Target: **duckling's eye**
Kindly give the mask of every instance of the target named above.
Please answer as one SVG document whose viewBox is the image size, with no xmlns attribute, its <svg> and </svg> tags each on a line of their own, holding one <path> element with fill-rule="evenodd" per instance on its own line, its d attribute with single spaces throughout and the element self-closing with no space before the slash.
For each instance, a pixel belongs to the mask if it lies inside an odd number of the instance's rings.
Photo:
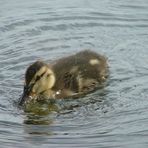
<svg viewBox="0 0 148 148">
<path fill-rule="evenodd" d="M 39 76 L 37 76 L 35 81 L 37 81 L 42 77 Z"/>
<path fill-rule="evenodd" d="M 41 79 L 41 78 L 45 73 L 46 72 L 42 73 L 40 76 L 36 76 L 36 80 L 34 81 L 37 81 Z"/>
<path fill-rule="evenodd" d="M 51 74 L 48 74 L 47 77 L 50 77 Z"/>
</svg>

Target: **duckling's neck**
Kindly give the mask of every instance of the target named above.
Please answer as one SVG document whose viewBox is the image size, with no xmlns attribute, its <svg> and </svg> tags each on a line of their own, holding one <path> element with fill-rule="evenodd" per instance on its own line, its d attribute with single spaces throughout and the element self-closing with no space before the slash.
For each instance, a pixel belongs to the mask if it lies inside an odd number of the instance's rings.
<svg viewBox="0 0 148 148">
<path fill-rule="evenodd" d="M 42 95 L 44 99 L 49 99 L 50 98 L 54 99 L 65 98 L 69 96 L 71 96 L 75 95 L 75 92 L 72 91 L 68 89 L 56 90 L 54 90 L 54 87 L 53 89 L 49 89 L 45 91 Z"/>
</svg>

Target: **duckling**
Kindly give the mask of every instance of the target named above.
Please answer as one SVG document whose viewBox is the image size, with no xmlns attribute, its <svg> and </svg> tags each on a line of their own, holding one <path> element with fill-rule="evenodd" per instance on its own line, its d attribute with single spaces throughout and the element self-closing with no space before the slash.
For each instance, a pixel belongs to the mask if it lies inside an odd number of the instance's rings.
<svg viewBox="0 0 148 148">
<path fill-rule="evenodd" d="M 51 99 L 66 98 L 78 96 L 78 97 L 81 95 L 86 94 L 94 90 L 105 81 L 108 75 L 108 67 L 107 60 L 104 56 L 92 51 L 88 50 L 84 50 L 73 55 L 66 57 L 60 59 L 55 61 L 51 64 L 46 64 L 45 62 L 41 61 L 37 61 L 35 62 L 27 68 L 25 75 L 25 79 L 24 90 L 23 94 L 19 102 L 19 105 L 22 105 L 30 100 L 38 100 Z"/>
</svg>

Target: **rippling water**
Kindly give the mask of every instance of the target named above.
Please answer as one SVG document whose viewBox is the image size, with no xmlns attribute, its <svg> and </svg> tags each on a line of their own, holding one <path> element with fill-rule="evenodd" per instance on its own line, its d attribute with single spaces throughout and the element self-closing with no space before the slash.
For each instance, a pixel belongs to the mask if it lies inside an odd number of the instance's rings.
<svg viewBox="0 0 148 148">
<path fill-rule="evenodd" d="M 15 0 L 11 1 L 5 0 L 1 0 L 0 4 L 0 95 L 0 143 L 2 148 L 15 147 L 54 147 L 59 148 L 81 147 L 85 148 L 112 147 L 148 147 L 148 112 L 148 57 L 148 0 L 105 0 L 101 1 L 97 0 L 76 0 L 72 1 L 68 0 L 27 0 L 23 1 Z M 104 88 L 77 100 L 60 101 L 56 103 L 58 110 L 48 110 L 46 115 L 37 116 L 25 113 L 17 108 L 14 104 L 14 101 L 17 101 L 22 92 L 24 79 L 24 72 L 28 65 L 38 59 L 42 59 L 50 61 L 79 51 L 88 48 L 92 49 L 107 56 L 110 67 L 110 77 L 108 81 L 108 85 Z"/>
</svg>

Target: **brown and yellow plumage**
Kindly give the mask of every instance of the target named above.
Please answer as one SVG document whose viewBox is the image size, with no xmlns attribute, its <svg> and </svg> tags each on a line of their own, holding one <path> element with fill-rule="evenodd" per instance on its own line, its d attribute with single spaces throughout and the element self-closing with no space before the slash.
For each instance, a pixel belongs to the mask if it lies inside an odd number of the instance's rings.
<svg viewBox="0 0 148 148">
<path fill-rule="evenodd" d="M 65 98 L 70 97 L 77 96 L 88 93 L 93 90 L 97 88 L 103 82 L 104 82 L 108 75 L 108 66 L 107 61 L 105 57 L 99 54 L 92 51 L 86 50 L 73 55 L 56 60 L 53 64 L 49 65 L 41 61 L 37 61 L 28 67 L 28 68 L 25 75 L 25 81 L 24 92 L 22 97 L 20 101 L 20 105 L 22 105 L 27 100 L 31 99 L 35 99 L 42 98 L 38 96 L 43 96 L 43 98 L 49 98 L 47 99 L 53 98 L 57 99 L 58 98 Z"/>
</svg>

